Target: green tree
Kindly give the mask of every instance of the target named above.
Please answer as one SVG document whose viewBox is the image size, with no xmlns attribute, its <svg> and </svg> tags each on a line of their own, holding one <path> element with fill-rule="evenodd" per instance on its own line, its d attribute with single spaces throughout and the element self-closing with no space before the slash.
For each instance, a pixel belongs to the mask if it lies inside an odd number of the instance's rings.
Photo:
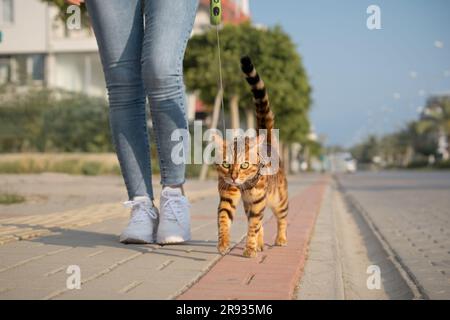
<svg viewBox="0 0 450 320">
<path fill-rule="evenodd" d="M 428 165 L 428 157 L 433 156 L 438 157 L 438 160 L 445 164 L 446 158 L 449 155 L 439 149 L 439 145 L 438 141 L 443 137 L 449 140 L 450 128 L 450 96 L 445 95 L 433 96 L 428 99 L 423 113 L 418 121 L 413 121 L 407 124 L 405 128 L 396 132 L 386 135 L 378 139 L 371 137 L 362 143 L 353 147 L 352 151 L 356 158 L 361 162 L 370 162 L 374 153 L 380 155 L 388 166 L 403 167 L 415 167 Z"/>
<path fill-rule="evenodd" d="M 378 155 L 379 149 L 379 142 L 378 140 L 375 136 L 371 135 L 373 136 L 369 136 L 366 140 L 359 144 L 353 147 L 351 150 L 352 155 L 358 160 L 358 162 L 369 164 L 372 163 L 374 157 Z"/>
<path fill-rule="evenodd" d="M 412 160 L 414 153 L 414 142 L 416 139 L 415 123 L 411 122 L 403 129 L 397 132 L 390 134 L 386 135 L 379 140 L 379 155 L 386 161 L 387 165 L 394 166 L 400 166 L 407 167 Z"/>
<path fill-rule="evenodd" d="M 416 144 L 418 151 L 426 155 L 437 154 L 438 143 L 437 142 L 440 136 L 445 136 L 448 142 L 450 135 L 450 96 L 446 95 L 441 96 L 433 96 L 428 99 L 423 116 L 421 118 L 416 124 L 415 126 L 420 138 Z"/>
</svg>

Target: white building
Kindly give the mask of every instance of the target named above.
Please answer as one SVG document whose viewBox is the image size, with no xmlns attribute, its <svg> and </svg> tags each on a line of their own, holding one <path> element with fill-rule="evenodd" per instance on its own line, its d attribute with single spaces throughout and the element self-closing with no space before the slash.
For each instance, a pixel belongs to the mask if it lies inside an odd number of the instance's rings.
<svg viewBox="0 0 450 320">
<path fill-rule="evenodd" d="M 13 90 L 25 89 L 31 86 L 42 86 L 50 88 L 58 88 L 83 93 L 94 96 L 106 96 L 105 84 L 96 42 L 93 32 L 90 28 L 83 28 L 79 30 L 68 30 L 65 24 L 57 16 L 59 12 L 57 8 L 39 0 L 0 0 L 0 86 L 8 83 Z M 249 13 L 248 0 L 223 0 L 224 14 L 224 20 L 238 22 L 248 17 Z M 201 33 L 209 27 L 209 0 L 201 0 L 195 23 L 193 33 Z M 189 96 L 189 117 L 191 120 L 195 116 L 196 102 L 194 96 Z"/>
<path fill-rule="evenodd" d="M 105 96 L 105 85 L 100 63 L 96 41 L 90 29 L 74 30 L 69 31 L 61 21 L 57 19 L 58 9 L 39 0 L 0 0 L 0 30 L 2 35 L 0 45 L 0 84 L 11 83 L 15 88 L 26 87 L 33 85 L 41 85 L 52 88 L 59 88 L 88 94 L 96 96 Z"/>
</svg>

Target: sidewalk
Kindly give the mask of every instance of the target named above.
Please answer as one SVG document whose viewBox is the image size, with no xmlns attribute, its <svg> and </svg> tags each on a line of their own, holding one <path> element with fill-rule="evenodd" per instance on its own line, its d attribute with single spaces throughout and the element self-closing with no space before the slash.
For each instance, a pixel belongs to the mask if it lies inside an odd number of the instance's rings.
<svg viewBox="0 0 450 320">
<path fill-rule="evenodd" d="M 3 243 L 0 247 L 0 299 L 121 299 L 228 298 L 233 285 L 237 285 L 242 293 L 238 298 L 291 298 L 306 258 L 306 248 L 322 198 L 321 189 L 327 183 L 321 175 L 300 175 L 289 179 L 291 203 L 289 235 L 291 241 L 287 247 L 271 248 L 275 220 L 268 221 L 266 236 L 267 249 L 256 259 L 241 258 L 242 243 L 246 230 L 246 219 L 241 207 L 232 228 L 232 245 L 238 244 L 229 255 L 223 257 L 218 254 L 216 248 L 216 214 L 218 198 L 214 183 L 209 183 L 206 188 L 198 184 L 190 189 L 193 241 L 183 245 L 160 246 L 156 245 L 125 245 L 118 243 L 118 235 L 127 222 L 128 212 L 118 203 L 105 203 L 68 211 L 49 214 L 0 219 L 0 238 Z M 69 275 L 65 272 L 70 265 L 79 266 L 81 271 L 81 290 L 67 289 L 66 282 Z M 256 266 L 250 278 L 242 273 L 221 274 L 223 268 L 234 271 L 252 265 Z M 213 286 L 218 296 L 206 296 L 197 289 Z M 218 287 L 214 282 L 208 282 L 211 277 L 226 282 Z M 270 290 L 263 292 L 268 280 L 272 280 Z M 279 262 L 289 260 L 289 267 Z M 279 281 L 279 287 L 273 287 Z"/>
</svg>

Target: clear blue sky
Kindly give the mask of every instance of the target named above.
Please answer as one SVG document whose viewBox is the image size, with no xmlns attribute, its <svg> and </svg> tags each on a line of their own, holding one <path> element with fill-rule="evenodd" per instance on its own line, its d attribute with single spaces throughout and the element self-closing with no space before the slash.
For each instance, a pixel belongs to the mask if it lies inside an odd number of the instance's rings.
<svg viewBox="0 0 450 320">
<path fill-rule="evenodd" d="M 303 58 L 303 62 L 313 88 L 313 107 L 311 113 L 311 118 L 317 133 L 326 135 L 326 145 L 337 144 L 345 146 L 352 145 L 371 133 L 380 134 L 390 132 L 402 127 L 409 121 L 418 117 L 418 108 L 423 107 L 427 94 L 434 93 L 450 92 L 450 0 L 344 0 L 340 1 L 330 0 L 250 0 L 253 22 L 271 26 L 279 23 L 291 36 Z M 366 10 L 371 3 L 381 7 L 381 30 L 369 30 L 366 26 L 367 15 Z M 443 47 L 436 46 L 435 41 L 443 42 Z"/>
</svg>

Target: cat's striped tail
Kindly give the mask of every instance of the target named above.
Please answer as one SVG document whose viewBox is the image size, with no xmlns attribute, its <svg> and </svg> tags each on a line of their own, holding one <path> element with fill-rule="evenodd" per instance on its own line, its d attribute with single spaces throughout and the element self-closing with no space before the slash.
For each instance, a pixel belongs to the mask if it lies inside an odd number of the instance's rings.
<svg viewBox="0 0 450 320">
<path fill-rule="evenodd" d="M 274 123 L 274 115 L 270 107 L 269 99 L 266 90 L 265 85 L 263 81 L 260 77 L 248 56 L 241 57 L 241 69 L 246 76 L 246 80 L 251 87 L 251 91 L 252 91 L 256 108 L 257 129 L 267 129 L 269 136 L 270 134 L 270 130 L 273 129 Z"/>
</svg>

